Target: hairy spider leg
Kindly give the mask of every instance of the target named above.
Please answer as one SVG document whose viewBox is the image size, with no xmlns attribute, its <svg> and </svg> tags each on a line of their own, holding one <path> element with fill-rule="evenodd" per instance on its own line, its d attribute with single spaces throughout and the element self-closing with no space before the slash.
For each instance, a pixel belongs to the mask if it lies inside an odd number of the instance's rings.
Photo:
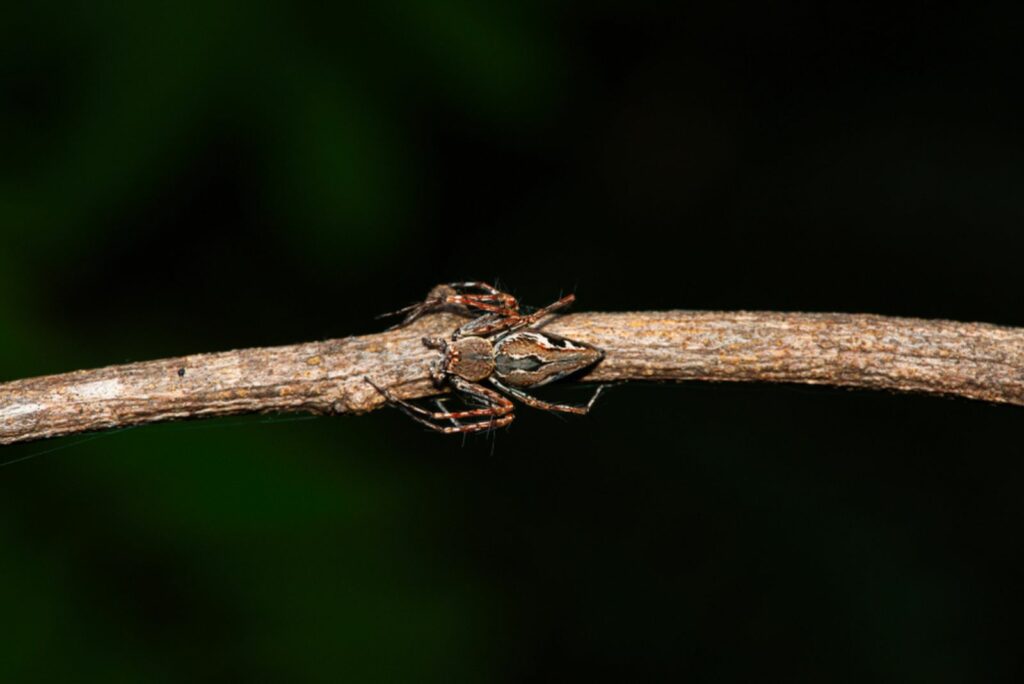
<svg viewBox="0 0 1024 684">
<path fill-rule="evenodd" d="M 430 310 L 453 304 L 459 305 L 504 316 L 514 316 L 519 314 L 518 303 L 513 299 L 509 302 L 505 295 L 491 295 L 483 294 L 479 295 L 468 294 L 464 295 L 450 295 L 426 308 Z"/>
<path fill-rule="evenodd" d="M 517 398 L 525 404 L 538 409 L 582 415 L 588 414 L 596 401 L 605 388 L 603 385 L 598 387 L 588 402 L 583 406 L 553 403 L 536 398 L 519 389 L 508 386 L 493 377 L 487 380 L 498 389 Z"/>
<path fill-rule="evenodd" d="M 411 418 L 432 429 L 447 434 L 481 431 L 506 426 L 514 419 L 514 404 L 506 397 L 491 389 L 465 381 L 455 376 L 450 376 L 450 382 L 455 389 L 487 404 L 487 408 L 473 409 L 455 412 L 443 411 L 430 411 L 394 396 L 389 390 L 379 386 L 367 377 L 363 379 L 382 394 L 388 402 L 401 410 Z M 477 421 L 454 426 L 438 425 L 436 421 L 455 421 L 466 418 L 482 418 Z M 485 421 L 483 417 L 491 417 Z"/>
<path fill-rule="evenodd" d="M 486 336 L 493 333 L 493 326 L 496 324 L 500 325 L 502 321 L 505 321 L 519 317 L 517 312 L 511 316 L 495 313 L 487 313 L 476 318 L 464 324 L 455 330 L 451 337 L 452 341 L 468 335 L 479 336 Z"/>
<path fill-rule="evenodd" d="M 446 407 L 442 398 L 436 398 L 433 403 L 438 407 L 439 411 L 446 413 L 450 413 L 447 407 Z M 450 422 L 456 427 L 460 427 L 464 425 L 461 421 L 456 418 L 449 418 Z"/>
<path fill-rule="evenodd" d="M 525 327 L 531 326 L 556 311 L 571 305 L 575 299 L 574 295 L 570 294 L 553 303 L 526 316 L 519 315 L 501 318 L 489 324 L 481 324 L 472 330 L 473 335 L 485 337 L 501 332 L 503 337 Z M 471 323 L 477 323 L 480 319 Z"/>
<path fill-rule="evenodd" d="M 464 281 L 466 282 L 445 283 L 447 287 L 457 290 L 477 289 L 492 295 L 500 295 L 508 298 L 514 300 L 512 296 L 485 282 L 479 281 Z"/>
<path fill-rule="evenodd" d="M 459 304 L 469 308 L 487 312 L 497 316 L 517 316 L 519 312 L 519 303 L 515 297 L 483 282 L 463 282 L 459 283 L 450 283 L 445 286 L 454 292 L 442 298 L 433 306 L 440 307 L 450 304 Z M 484 294 L 463 292 L 471 289 L 482 290 Z"/>
<path fill-rule="evenodd" d="M 503 316 L 516 316 L 519 312 L 519 304 L 515 297 L 501 291 L 486 283 L 472 281 L 444 284 L 436 286 L 424 301 L 412 304 L 399 310 L 378 316 L 380 318 L 396 315 L 406 314 L 403 320 L 391 328 L 407 325 L 424 314 L 452 305 L 463 306 L 471 310 L 484 311 Z M 479 290 L 483 293 L 465 292 L 467 290 Z"/>
<path fill-rule="evenodd" d="M 505 397 L 491 389 L 466 381 L 456 376 L 450 376 L 450 382 L 456 389 L 481 401 L 487 407 L 483 408 L 452 412 L 446 410 L 440 411 L 431 411 L 396 397 L 388 390 L 378 385 L 368 378 L 364 379 L 381 393 L 390 402 L 406 408 L 421 416 L 435 420 L 445 420 L 511 413 L 515 405 Z"/>
<path fill-rule="evenodd" d="M 505 302 L 506 308 L 518 312 L 518 301 L 514 296 L 498 289 L 488 283 L 476 281 L 467 282 L 449 283 L 445 286 L 454 290 L 456 294 L 469 294 L 461 291 L 468 290 L 480 290 L 485 294 L 475 295 L 479 297 L 486 297 L 488 301 L 496 301 Z"/>
</svg>

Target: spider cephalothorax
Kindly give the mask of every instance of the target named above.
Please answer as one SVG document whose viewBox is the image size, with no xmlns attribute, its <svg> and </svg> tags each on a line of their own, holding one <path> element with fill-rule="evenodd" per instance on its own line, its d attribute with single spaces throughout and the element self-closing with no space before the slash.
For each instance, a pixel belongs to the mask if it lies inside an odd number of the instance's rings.
<svg viewBox="0 0 1024 684">
<path fill-rule="evenodd" d="M 496 369 L 493 344 L 485 338 L 477 336 L 469 336 L 449 341 L 443 338 L 423 338 L 424 345 L 442 352 L 442 357 L 432 366 L 432 376 L 436 384 L 443 384 L 447 375 L 453 374 L 471 382 L 479 382 L 489 377 Z"/>
<path fill-rule="evenodd" d="M 520 314 L 516 298 L 483 283 L 457 283 L 435 287 L 425 302 L 402 310 L 409 313 L 406 322 L 426 312 L 451 305 L 485 313 L 456 329 L 449 338 L 423 338 L 424 345 L 441 351 L 441 357 L 432 369 L 433 380 L 439 385 L 448 384 L 467 399 L 484 407 L 449 413 L 438 399 L 439 411 L 430 411 L 395 397 L 391 393 L 368 380 L 392 403 L 417 420 L 438 431 L 452 433 L 478 431 L 509 424 L 513 419 L 513 405 L 505 395 L 513 396 L 531 407 L 586 415 L 603 389 L 599 387 L 586 405 L 578 406 L 547 402 L 527 394 L 523 389 L 545 385 L 594 365 L 604 357 L 603 352 L 591 345 L 537 330 L 532 327 L 550 314 L 573 303 L 575 296 L 569 295 L 529 315 Z"/>
</svg>

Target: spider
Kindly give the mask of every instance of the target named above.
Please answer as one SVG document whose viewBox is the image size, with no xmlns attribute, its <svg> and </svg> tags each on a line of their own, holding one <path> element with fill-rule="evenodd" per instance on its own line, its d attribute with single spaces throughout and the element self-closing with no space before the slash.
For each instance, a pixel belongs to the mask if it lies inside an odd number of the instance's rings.
<svg viewBox="0 0 1024 684">
<path fill-rule="evenodd" d="M 426 313 L 452 304 L 486 312 L 456 329 L 449 338 L 423 338 L 424 345 L 442 352 L 441 360 L 432 368 L 433 381 L 439 386 L 446 383 L 468 400 L 482 407 L 449 412 L 440 399 L 436 403 L 439 410 L 431 411 L 398 398 L 369 379 L 364 378 L 392 404 L 417 421 L 439 432 L 450 434 L 476 432 L 509 425 L 514 419 L 514 406 L 508 395 L 532 407 L 545 410 L 586 415 L 605 387 L 598 387 L 588 402 L 581 406 L 547 402 L 529 394 L 523 389 L 546 385 L 598 363 L 604 356 L 603 351 L 587 344 L 535 329 L 536 324 L 547 316 L 570 305 L 576 297 L 570 294 L 528 315 L 522 315 L 515 297 L 482 283 L 455 283 L 435 287 L 423 303 L 407 307 L 398 313 L 409 312 L 405 322 Z M 465 293 L 466 289 L 482 290 L 483 294 Z"/>
</svg>

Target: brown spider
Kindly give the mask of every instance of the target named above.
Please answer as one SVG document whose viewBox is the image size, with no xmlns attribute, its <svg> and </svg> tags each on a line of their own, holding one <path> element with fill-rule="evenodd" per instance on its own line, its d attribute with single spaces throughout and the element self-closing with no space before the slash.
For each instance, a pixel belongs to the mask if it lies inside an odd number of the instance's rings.
<svg viewBox="0 0 1024 684">
<path fill-rule="evenodd" d="M 601 350 L 587 344 L 537 330 L 533 326 L 547 316 L 571 304 L 576 297 L 569 295 L 529 315 L 522 315 L 514 297 L 483 283 L 457 283 L 437 286 L 424 302 L 404 309 L 400 313 L 409 312 L 405 323 L 424 313 L 451 305 L 457 305 L 486 312 L 454 330 L 450 338 L 423 338 L 424 345 L 442 352 L 441 360 L 431 369 L 436 385 L 447 383 L 465 398 L 483 407 L 458 411 L 448 411 L 441 400 L 436 401 L 439 410 L 431 411 L 400 399 L 366 378 L 388 401 L 422 424 L 443 433 L 465 433 L 486 430 L 507 425 L 514 419 L 514 405 L 505 394 L 510 395 L 533 408 L 584 415 L 589 411 L 604 388 L 600 386 L 585 405 L 580 406 L 547 402 L 526 393 L 523 389 L 546 385 L 596 364 L 605 356 Z M 468 288 L 484 290 L 484 294 L 463 293 Z"/>
</svg>

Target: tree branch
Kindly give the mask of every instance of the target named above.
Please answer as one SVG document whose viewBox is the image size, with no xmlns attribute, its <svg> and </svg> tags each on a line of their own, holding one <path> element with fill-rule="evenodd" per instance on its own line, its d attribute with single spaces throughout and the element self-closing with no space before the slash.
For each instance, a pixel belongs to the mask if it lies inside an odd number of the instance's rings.
<svg viewBox="0 0 1024 684">
<path fill-rule="evenodd" d="M 1024 406 L 1024 330 L 985 324 L 861 315 L 748 312 L 673 312 L 581 313 L 555 318 L 544 329 L 605 349 L 606 358 L 579 380 L 597 382 L 635 380 L 683 381 L 687 380 L 802 383 L 952 395 Z M 88 431 L 168 420 L 256 412 L 363 413 L 382 406 L 382 397 L 362 379 L 367 376 L 407 400 L 443 393 L 429 379 L 429 366 L 438 354 L 422 345 L 421 337 L 448 335 L 463 319 L 446 312 L 427 316 L 406 327 L 378 334 L 272 348 L 260 348 L 174 358 L 0 383 L 0 445 Z"/>
</svg>

